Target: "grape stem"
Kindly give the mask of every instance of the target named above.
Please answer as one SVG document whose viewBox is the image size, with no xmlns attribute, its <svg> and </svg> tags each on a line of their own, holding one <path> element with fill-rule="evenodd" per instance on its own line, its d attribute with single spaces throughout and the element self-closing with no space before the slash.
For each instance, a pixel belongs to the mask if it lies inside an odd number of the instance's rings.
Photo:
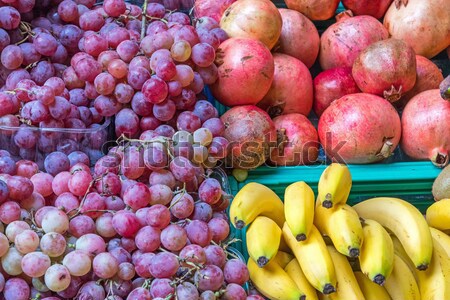
<svg viewBox="0 0 450 300">
<path fill-rule="evenodd" d="M 148 2 L 148 0 L 144 0 L 143 7 L 142 21 L 141 28 L 141 40 L 145 37 L 146 29 L 146 13 Z"/>
</svg>

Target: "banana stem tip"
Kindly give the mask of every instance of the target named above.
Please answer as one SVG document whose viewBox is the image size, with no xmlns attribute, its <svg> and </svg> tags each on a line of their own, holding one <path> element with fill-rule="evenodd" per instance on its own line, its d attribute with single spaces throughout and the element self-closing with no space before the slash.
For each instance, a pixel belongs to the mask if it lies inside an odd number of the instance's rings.
<svg viewBox="0 0 450 300">
<path fill-rule="evenodd" d="M 241 220 L 235 220 L 235 227 L 238 229 L 243 229 L 245 226 L 245 222 Z"/>
<path fill-rule="evenodd" d="M 356 248 L 351 248 L 349 251 L 349 257 L 354 258 L 358 257 L 360 254 L 360 250 Z"/>
<path fill-rule="evenodd" d="M 428 269 L 428 263 L 425 263 L 421 264 L 415 267 L 420 271 L 424 271 Z"/>
<path fill-rule="evenodd" d="M 381 275 L 382 274 L 378 274 L 374 277 L 373 282 L 381 286 L 383 286 L 385 282 L 385 276 Z"/>
<path fill-rule="evenodd" d="M 301 241 L 305 241 L 307 238 L 305 234 L 303 232 L 302 234 L 298 234 L 296 237 L 296 240 L 300 242 Z"/>
<path fill-rule="evenodd" d="M 266 265 L 267 265 L 269 261 L 266 257 L 262 256 L 257 259 L 257 263 L 260 268 L 262 268 Z"/>
<path fill-rule="evenodd" d="M 324 285 L 323 292 L 322 293 L 326 295 L 336 292 L 336 290 L 334 286 L 332 284 L 328 283 Z"/>
</svg>

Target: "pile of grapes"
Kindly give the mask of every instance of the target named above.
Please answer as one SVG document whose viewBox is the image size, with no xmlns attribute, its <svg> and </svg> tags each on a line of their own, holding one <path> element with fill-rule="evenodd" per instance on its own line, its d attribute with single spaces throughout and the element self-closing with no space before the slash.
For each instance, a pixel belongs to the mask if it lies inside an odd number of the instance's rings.
<svg viewBox="0 0 450 300">
<path fill-rule="evenodd" d="M 225 212 L 230 200 L 211 170 L 227 153 L 228 141 L 222 137 L 224 128 L 217 111 L 202 95 L 203 87 L 217 80 L 217 68 L 214 63 L 216 48 L 228 37 L 214 20 L 206 17 L 192 22 L 187 14 L 167 10 L 159 3 L 144 3 L 144 9 L 120 0 L 106 0 L 95 6 L 95 0 L 0 0 L 0 137 L 0 278 L 0 298 L 7 300 L 44 299 L 116 299 L 183 299 L 219 299 L 238 300 L 263 299 L 258 295 L 248 296 L 242 286 L 249 279 L 246 264 L 226 250 L 230 242 L 228 221 Z M 103 127 L 110 117 L 114 118 L 116 144 L 103 157 L 101 151 L 109 137 Z"/>
</svg>

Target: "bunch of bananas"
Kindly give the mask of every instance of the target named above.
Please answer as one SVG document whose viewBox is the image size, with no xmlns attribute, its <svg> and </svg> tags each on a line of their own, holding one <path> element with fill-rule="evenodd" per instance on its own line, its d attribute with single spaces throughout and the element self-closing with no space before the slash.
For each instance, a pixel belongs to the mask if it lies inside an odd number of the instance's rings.
<svg viewBox="0 0 450 300">
<path fill-rule="evenodd" d="M 272 190 L 258 183 L 249 183 L 240 190 L 230 206 L 230 219 L 235 227 L 241 229 L 248 225 L 246 233 L 247 248 L 249 255 L 248 266 L 252 283 L 267 298 L 277 300 L 321 299 L 338 300 L 443 300 L 450 299 L 450 238 L 446 233 L 450 228 L 450 199 L 434 203 L 427 212 L 427 219 L 412 205 L 401 199 L 384 197 L 368 199 L 351 207 L 346 204 L 352 183 L 350 171 L 345 165 L 333 164 L 325 169 L 319 181 L 317 201 L 311 188 L 304 182 L 296 182 L 286 188 L 283 202 Z"/>
</svg>

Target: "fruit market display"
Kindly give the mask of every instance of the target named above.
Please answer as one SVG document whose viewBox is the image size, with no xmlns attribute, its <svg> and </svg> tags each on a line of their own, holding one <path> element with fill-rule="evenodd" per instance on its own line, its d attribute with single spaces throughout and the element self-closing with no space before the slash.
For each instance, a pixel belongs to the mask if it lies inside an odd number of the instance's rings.
<svg viewBox="0 0 450 300">
<path fill-rule="evenodd" d="M 272 190 L 258 183 L 248 183 L 237 193 L 230 207 L 230 221 L 238 230 L 246 227 L 246 240 L 249 256 L 248 267 L 252 284 L 267 298 L 283 300 L 296 299 L 368 299 L 372 300 L 391 299 L 447 299 L 450 295 L 450 251 L 450 238 L 447 234 L 450 227 L 450 199 L 444 199 L 431 205 L 426 212 L 426 218 L 411 204 L 399 198 L 380 197 L 364 200 L 353 206 L 346 204 L 352 184 L 351 175 L 346 165 L 332 164 L 326 168 L 319 181 L 317 200 L 312 189 L 303 181 L 293 183 L 286 188 L 283 202 Z"/>
<path fill-rule="evenodd" d="M 346 10 L 335 16 L 340 0 L 285 0 L 286 8 L 279 8 L 270 0 L 0 0 L 0 300 L 55 300 L 59 299 L 98 300 L 306 300 L 313 299 L 358 300 L 450 300 L 450 165 L 450 82 L 433 58 L 450 52 L 450 14 L 446 13 L 447 0 L 419 0 L 341 1 Z M 370 164 L 390 158 L 398 147 L 412 160 L 429 160 L 442 170 L 431 191 L 436 201 L 423 216 L 417 208 L 403 199 L 388 197 L 370 198 L 354 205 L 347 203 L 352 186 L 352 176 L 346 164 Z M 245 182 L 249 171 L 266 163 L 273 167 L 311 165 L 326 159 L 330 164 L 321 175 L 316 196 L 307 179 L 284 186 L 284 201 L 268 187 L 254 181 L 247 184 L 233 197 L 224 171 Z M 335 17 L 336 21 L 321 29 L 322 21 Z M 236 250 L 241 237 L 247 248 Z"/>
</svg>

